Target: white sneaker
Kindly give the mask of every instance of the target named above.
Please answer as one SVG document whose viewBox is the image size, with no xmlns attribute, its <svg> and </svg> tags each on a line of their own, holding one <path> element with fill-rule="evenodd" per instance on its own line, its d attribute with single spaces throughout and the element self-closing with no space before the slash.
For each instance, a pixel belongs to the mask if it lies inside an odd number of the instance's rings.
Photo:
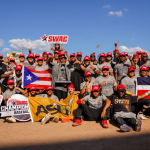
<svg viewBox="0 0 150 150">
<path fill-rule="evenodd" d="M 52 121 L 58 123 L 59 119 L 59 117 L 57 116 L 55 116 Z"/>
<path fill-rule="evenodd" d="M 143 113 L 139 114 L 138 115 L 142 120 L 146 120 L 147 119 L 143 114 Z"/>
<path fill-rule="evenodd" d="M 42 126 L 43 124 L 47 123 L 50 118 L 51 114 L 49 113 L 48 113 L 45 115 L 46 116 L 42 118 L 41 122 Z"/>
<path fill-rule="evenodd" d="M 6 122 L 11 123 L 15 123 L 16 121 L 16 119 L 12 117 L 7 117 L 6 120 Z"/>
</svg>

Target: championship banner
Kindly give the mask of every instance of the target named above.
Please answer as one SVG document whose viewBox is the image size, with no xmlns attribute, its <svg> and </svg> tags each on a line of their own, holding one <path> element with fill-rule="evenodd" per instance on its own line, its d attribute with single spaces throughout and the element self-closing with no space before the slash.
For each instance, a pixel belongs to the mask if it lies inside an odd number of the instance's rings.
<svg viewBox="0 0 150 150">
<path fill-rule="evenodd" d="M 28 98 L 22 95 L 18 94 L 15 94 L 11 96 L 12 97 L 8 99 L 7 104 L 6 106 L 1 106 L 0 109 L 0 116 L 3 117 L 11 116 L 17 120 L 20 121 L 29 121 L 30 119 L 30 112 L 28 102 Z"/>
<path fill-rule="evenodd" d="M 32 122 L 36 122 L 41 120 L 47 113 L 50 113 L 51 115 L 51 117 L 57 116 L 62 119 L 63 118 L 65 117 L 69 119 L 73 120 L 75 116 L 76 110 L 78 107 L 78 105 L 76 101 L 78 100 L 78 96 L 73 94 L 71 95 L 62 101 L 58 102 L 57 102 L 53 100 L 48 98 L 34 97 L 30 97 L 28 98 L 29 104 L 31 115 Z"/>
<path fill-rule="evenodd" d="M 147 92 L 150 91 L 150 77 L 137 77 L 136 91 L 136 95 L 138 96 Z M 148 95 L 148 96 L 143 99 L 150 99 L 150 95 Z"/>
<path fill-rule="evenodd" d="M 67 44 L 69 37 L 68 35 L 47 35 L 49 36 L 43 35 L 45 36 L 41 37 L 42 41 L 46 41 L 50 43 L 60 43 Z"/>
</svg>

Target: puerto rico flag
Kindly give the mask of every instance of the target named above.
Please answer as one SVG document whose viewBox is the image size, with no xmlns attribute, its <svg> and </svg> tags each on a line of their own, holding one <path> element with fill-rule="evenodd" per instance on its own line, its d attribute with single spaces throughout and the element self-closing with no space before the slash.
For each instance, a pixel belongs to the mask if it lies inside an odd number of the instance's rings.
<svg viewBox="0 0 150 150">
<path fill-rule="evenodd" d="M 136 90 L 137 93 L 136 93 L 138 96 L 147 92 L 150 91 L 150 77 L 137 77 L 137 81 Z M 143 99 L 150 99 L 150 95 L 148 95 L 148 96 Z"/>
<path fill-rule="evenodd" d="M 49 86 L 51 85 L 51 79 L 50 77 L 51 73 L 51 69 L 46 70 L 42 71 L 37 71 L 28 67 L 24 66 L 22 70 L 22 87 L 25 88 L 36 87 L 38 89 L 45 89 Z"/>
</svg>

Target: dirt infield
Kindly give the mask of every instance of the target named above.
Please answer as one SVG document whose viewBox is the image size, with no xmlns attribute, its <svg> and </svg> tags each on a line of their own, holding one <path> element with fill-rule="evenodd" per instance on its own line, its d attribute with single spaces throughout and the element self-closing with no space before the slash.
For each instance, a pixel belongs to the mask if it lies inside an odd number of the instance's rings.
<svg viewBox="0 0 150 150">
<path fill-rule="evenodd" d="M 109 129 L 103 129 L 99 123 L 94 122 L 84 121 L 82 125 L 77 127 L 72 127 L 72 122 L 66 123 L 55 123 L 51 122 L 42 126 L 38 121 L 37 123 L 25 122 L 21 122 L 10 124 L 12 123 L 4 123 L 4 119 L 0 119 L 0 128 L 1 126 L 0 135 L 0 148 L 5 150 L 9 149 L 14 150 L 12 149 L 19 150 L 26 150 L 35 149 L 39 150 L 44 149 L 49 149 L 53 150 L 57 149 L 61 150 L 68 149 L 74 150 L 78 149 L 78 150 L 82 149 L 86 150 L 105 149 L 118 150 L 133 149 L 140 150 L 149 149 L 148 145 L 150 141 L 150 129 L 149 125 L 150 123 L 150 119 L 144 120 L 142 127 L 142 131 L 139 133 L 133 131 L 129 133 L 125 133 L 119 132 L 119 127 L 109 124 Z"/>
</svg>

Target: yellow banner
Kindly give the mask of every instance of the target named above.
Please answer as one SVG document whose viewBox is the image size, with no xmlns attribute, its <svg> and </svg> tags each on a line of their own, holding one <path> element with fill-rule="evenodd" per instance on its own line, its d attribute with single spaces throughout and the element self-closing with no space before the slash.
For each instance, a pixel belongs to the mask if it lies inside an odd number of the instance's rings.
<svg viewBox="0 0 150 150">
<path fill-rule="evenodd" d="M 67 117 L 69 119 L 73 120 L 75 116 L 76 110 L 78 108 L 78 104 L 75 102 L 78 100 L 78 96 L 73 94 L 72 94 L 62 101 L 61 102 L 57 102 L 53 100 L 48 98 L 34 97 L 30 97 L 28 98 L 30 109 L 30 110 L 32 117 L 32 121 L 35 122 L 40 120 L 48 113 L 52 114 L 51 115 L 51 117 L 57 116 L 62 119 L 62 118 Z"/>
</svg>

